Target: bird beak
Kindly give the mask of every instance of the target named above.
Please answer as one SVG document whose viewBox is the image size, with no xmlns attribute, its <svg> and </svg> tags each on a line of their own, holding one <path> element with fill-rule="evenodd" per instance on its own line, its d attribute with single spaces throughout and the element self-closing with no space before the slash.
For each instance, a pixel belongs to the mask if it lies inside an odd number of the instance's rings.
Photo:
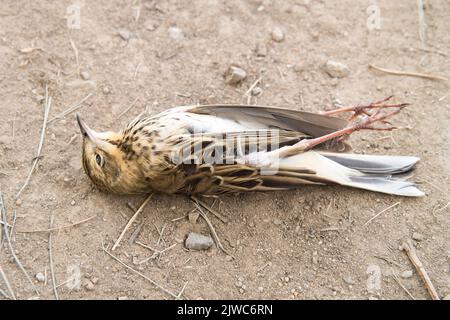
<svg viewBox="0 0 450 320">
<path fill-rule="evenodd" d="M 78 125 L 79 123 L 80 130 L 83 136 L 84 137 L 88 139 L 92 142 L 93 146 L 98 147 L 104 150 L 108 150 L 109 149 L 111 145 L 104 141 L 102 138 L 103 133 L 99 133 L 89 128 L 86 123 L 82 120 L 78 113 L 77 116 L 76 114 Z"/>
<path fill-rule="evenodd" d="M 97 138 L 96 137 L 96 132 L 89 128 L 85 122 L 83 121 L 79 115 L 78 113 L 77 116 L 76 114 L 78 124 L 80 128 L 80 130 L 83 136 L 88 138 L 89 139 L 93 142 L 96 142 Z"/>
</svg>

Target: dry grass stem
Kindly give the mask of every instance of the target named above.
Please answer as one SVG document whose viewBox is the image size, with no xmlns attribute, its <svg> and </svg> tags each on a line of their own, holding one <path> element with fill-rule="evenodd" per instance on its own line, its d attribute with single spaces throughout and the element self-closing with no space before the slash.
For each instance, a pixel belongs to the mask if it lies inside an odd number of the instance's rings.
<svg viewBox="0 0 450 320">
<path fill-rule="evenodd" d="M 48 122 L 49 124 L 70 114 L 77 110 L 83 106 L 82 104 L 93 95 L 93 92 L 91 92 L 81 100 L 68 108 L 64 111 L 54 117 L 50 120 Z"/>
<path fill-rule="evenodd" d="M 48 96 L 48 87 L 47 84 L 45 90 L 46 92 L 44 110 L 44 118 L 43 123 L 40 140 L 38 147 L 38 149 L 37 154 L 33 160 L 32 166 L 25 182 L 16 195 L 16 199 L 19 197 L 22 192 L 26 187 L 30 181 L 32 175 L 41 157 L 41 153 L 44 141 L 45 133 L 46 130 L 48 117 L 51 105 L 52 99 L 52 98 Z"/>
<path fill-rule="evenodd" d="M 439 81 L 448 81 L 448 79 L 444 77 L 437 75 L 420 73 L 404 71 L 401 71 L 384 68 L 376 66 L 372 64 L 369 64 L 369 67 L 374 69 L 378 71 L 393 75 L 406 76 L 416 77 Z"/>
<path fill-rule="evenodd" d="M 376 218 L 383 213 L 390 209 L 399 205 L 401 203 L 399 202 L 396 203 L 382 210 L 375 215 L 366 222 L 363 226 L 366 226 L 367 225 Z"/>
<path fill-rule="evenodd" d="M 55 297 L 56 300 L 59 300 L 59 296 L 57 291 L 56 282 L 56 277 L 54 271 L 54 265 L 52 249 L 52 234 L 50 231 L 49 236 L 48 248 L 49 252 L 49 257 L 50 271 L 52 280 L 53 290 Z M 53 227 L 53 218 L 54 220 L 53 214 L 50 218 L 50 229 L 54 228 Z"/>
<path fill-rule="evenodd" d="M 43 233 L 61 230 L 64 229 L 73 227 L 89 221 L 97 217 L 96 215 L 90 217 L 74 223 L 67 225 L 56 227 L 51 228 L 47 229 L 33 230 L 18 230 L 15 232 L 22 233 Z"/>
<path fill-rule="evenodd" d="M 124 228 L 122 232 L 117 240 L 114 244 L 111 250 L 114 251 L 120 243 L 125 234 L 128 229 L 136 219 L 137 217 L 151 199 L 153 194 L 149 194 L 145 200 L 135 213 L 130 219 Z"/>
<path fill-rule="evenodd" d="M 140 276 L 151 283 L 158 288 L 167 294 L 176 299 L 180 299 L 178 296 L 162 286 L 152 279 L 150 278 L 128 265 L 108 251 L 103 247 L 102 246 L 103 251 L 113 259 L 131 271 Z"/>
<path fill-rule="evenodd" d="M 11 236 L 13 227 L 11 227 L 10 232 L 8 232 L 7 223 L 4 223 L 4 231 L 6 239 L 10 252 L 13 257 L 13 258 L 17 265 L 24 274 L 31 285 L 36 294 L 39 295 L 39 291 L 37 289 L 28 273 L 17 256 L 11 242 Z M 3 221 L 7 222 L 7 218 L 6 207 L 4 203 L 3 195 L 0 192 L 0 212 L 2 213 Z"/>
</svg>

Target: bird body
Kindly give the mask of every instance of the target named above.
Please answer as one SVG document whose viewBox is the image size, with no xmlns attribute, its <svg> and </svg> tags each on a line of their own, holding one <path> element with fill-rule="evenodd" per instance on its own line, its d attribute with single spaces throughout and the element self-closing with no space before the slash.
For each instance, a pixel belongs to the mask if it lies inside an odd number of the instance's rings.
<svg viewBox="0 0 450 320">
<path fill-rule="evenodd" d="M 88 127 L 85 122 L 77 117 L 83 136 L 83 166 L 87 174 L 96 185 L 109 191 L 124 194 L 157 192 L 168 193 L 183 193 L 191 195 L 215 195 L 232 192 L 282 190 L 296 188 L 306 184 L 336 184 L 403 196 L 417 196 L 424 195 L 413 184 L 398 177 L 411 169 L 419 159 L 415 157 L 361 155 L 348 153 L 350 145 L 337 139 L 356 130 L 368 128 L 371 123 L 385 118 L 389 115 L 367 117 L 366 122 L 350 122 L 333 116 L 279 108 L 243 105 L 206 105 L 173 108 L 154 116 L 144 112 L 132 121 L 120 132 L 96 132 Z"/>
</svg>

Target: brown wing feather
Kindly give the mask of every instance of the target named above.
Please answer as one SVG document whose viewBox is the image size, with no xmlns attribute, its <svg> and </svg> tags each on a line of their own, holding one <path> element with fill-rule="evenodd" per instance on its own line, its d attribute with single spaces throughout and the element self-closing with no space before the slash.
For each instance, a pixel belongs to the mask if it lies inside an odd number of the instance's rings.
<svg viewBox="0 0 450 320">
<path fill-rule="evenodd" d="M 293 110 L 271 107 L 248 105 L 204 105 L 188 108 L 187 112 L 199 114 L 207 114 L 236 121 L 240 123 L 246 122 L 251 123 L 256 127 L 253 129 L 275 128 L 293 131 L 316 137 L 324 135 L 344 128 L 348 123 L 347 121 L 339 118 L 302 111 Z"/>
</svg>

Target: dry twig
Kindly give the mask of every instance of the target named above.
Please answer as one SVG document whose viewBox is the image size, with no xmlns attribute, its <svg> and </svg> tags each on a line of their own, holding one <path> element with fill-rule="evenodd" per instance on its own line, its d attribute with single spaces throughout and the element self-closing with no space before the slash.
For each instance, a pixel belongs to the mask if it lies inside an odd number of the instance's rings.
<svg viewBox="0 0 450 320">
<path fill-rule="evenodd" d="M 173 293 L 159 284 L 155 281 L 138 271 L 133 268 L 125 263 L 108 251 L 106 249 L 102 243 L 102 247 L 103 251 L 113 259 L 128 269 L 137 274 L 154 285 L 155 286 L 175 299 L 179 299 L 179 296 Z"/>
<path fill-rule="evenodd" d="M 373 220 L 381 214 L 399 205 L 400 204 L 400 200 L 399 202 L 397 202 L 390 206 L 382 210 L 375 215 L 371 218 L 368 220 L 367 221 L 367 222 L 363 224 L 363 227 L 367 225 Z"/>
<path fill-rule="evenodd" d="M 431 281 L 431 280 L 422 263 L 417 255 L 416 251 L 412 242 L 409 238 L 408 240 L 402 243 L 401 249 L 405 251 L 409 259 L 416 269 L 418 273 L 424 282 L 425 286 L 433 300 L 440 300 L 439 296 L 434 286 Z"/>
<path fill-rule="evenodd" d="M 194 203 L 197 207 L 200 215 L 206 222 L 211 231 L 212 234 L 218 248 L 230 256 L 234 259 L 236 258 L 227 250 L 223 247 L 215 229 L 211 222 L 198 203 L 194 202 Z"/>
<path fill-rule="evenodd" d="M 391 267 L 391 273 L 392 271 L 393 278 L 404 291 L 414 300 L 416 300 L 414 296 L 409 292 L 409 289 L 408 291 L 401 282 L 397 275 Z"/>
<path fill-rule="evenodd" d="M 138 263 L 141 264 L 145 263 L 148 261 L 162 255 L 165 252 L 170 250 L 176 246 L 178 244 L 176 243 L 175 243 L 168 247 L 162 250 L 159 250 L 144 244 L 138 241 L 136 241 L 136 244 L 153 251 L 154 253 L 149 257 L 145 259 Z"/>
<path fill-rule="evenodd" d="M 430 74 L 417 73 L 415 72 L 401 71 L 384 68 L 379 67 L 369 63 L 369 67 L 379 71 L 382 72 L 393 75 L 406 76 L 416 77 L 423 78 L 431 80 L 444 81 L 448 81 L 448 79 L 444 77 L 436 75 Z"/>
<path fill-rule="evenodd" d="M 0 274 L 2 277 L 6 285 L 12 299 L 16 300 L 16 297 L 8 279 L 2 268 L 1 263 L 0 265 Z"/>
<path fill-rule="evenodd" d="M 400 202 L 398 202 L 382 210 L 367 221 L 363 226 L 366 226 L 368 224 L 380 215 L 390 209 L 400 204 Z"/>
<path fill-rule="evenodd" d="M 149 194 L 142 204 L 132 217 L 130 219 L 124 228 L 122 232 L 117 240 L 114 244 L 111 250 L 114 251 L 120 243 L 123 237 L 128 229 L 136 219 L 137 217 L 147 204 L 150 200 L 153 194 Z"/>
<path fill-rule="evenodd" d="M 49 124 L 68 115 L 73 112 L 82 107 L 82 104 L 93 95 L 93 92 L 91 92 L 81 100 L 73 105 L 69 107 L 64 111 L 54 117 L 50 120 L 48 122 Z"/>
<path fill-rule="evenodd" d="M 48 87 L 47 84 L 45 89 L 46 93 L 44 111 L 44 118 L 43 123 L 40 140 L 36 157 L 33 159 L 33 163 L 26 180 L 25 182 L 19 191 L 16 195 L 16 199 L 17 199 L 28 184 L 35 169 L 41 157 L 41 151 L 43 146 L 47 122 L 50 109 L 52 98 L 48 96 Z"/>
<path fill-rule="evenodd" d="M 211 207 L 207 205 L 207 204 L 196 197 L 195 196 L 191 196 L 192 200 L 211 213 L 217 218 L 223 222 L 223 223 L 227 223 L 228 222 L 227 218 L 226 218 L 219 213 Z"/>
<path fill-rule="evenodd" d="M 56 277 L 54 271 L 53 261 L 52 246 L 52 234 L 50 231 L 49 236 L 48 248 L 49 250 L 49 259 L 50 269 L 52 280 L 53 290 L 56 300 L 59 300 L 59 297 L 56 286 Z M 53 227 L 53 214 L 50 219 L 50 229 L 54 228 Z"/>
<path fill-rule="evenodd" d="M 96 215 L 90 217 L 80 221 L 67 225 L 56 227 L 51 228 L 47 229 L 35 230 L 18 230 L 15 232 L 22 233 L 43 233 L 61 230 L 63 229 L 70 228 L 89 221 L 97 217 Z"/>
<path fill-rule="evenodd" d="M 119 114 L 118 118 L 119 118 L 126 113 L 135 105 L 139 98 L 140 97 L 136 97 L 133 101 L 123 112 Z"/>
<path fill-rule="evenodd" d="M 4 203 L 3 195 L 0 192 L 0 210 L 2 213 L 3 219 L 5 222 L 4 227 L 4 231 L 6 239 L 10 252 L 13 257 L 14 260 L 18 266 L 24 274 L 31 285 L 36 294 L 39 295 L 39 291 L 37 289 L 28 273 L 23 266 L 16 254 L 11 242 L 12 226 L 10 232 L 8 232 L 7 225 L 7 218 L 6 207 Z"/>
</svg>

